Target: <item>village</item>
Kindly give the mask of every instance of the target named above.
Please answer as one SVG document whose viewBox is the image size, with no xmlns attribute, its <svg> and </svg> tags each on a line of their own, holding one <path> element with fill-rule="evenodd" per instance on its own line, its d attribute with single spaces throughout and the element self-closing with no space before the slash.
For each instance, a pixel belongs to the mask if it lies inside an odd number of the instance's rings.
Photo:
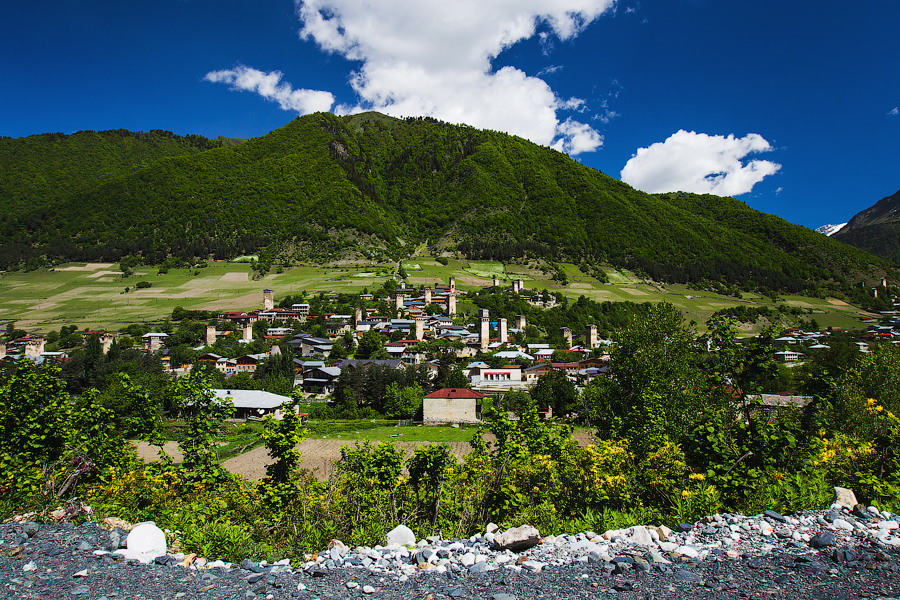
<svg viewBox="0 0 900 600">
<path fill-rule="evenodd" d="M 380 301 L 371 293 L 360 293 L 352 314 L 312 313 L 310 303 L 292 303 L 288 307 L 276 306 L 275 290 L 263 289 L 261 307 L 251 311 L 221 311 L 213 322 L 230 326 L 221 329 L 207 323 L 202 344 L 193 347 L 195 359 L 189 363 L 174 360 L 164 332 L 150 331 L 140 336 L 138 348 L 159 358 L 164 371 L 174 378 L 188 374 L 195 368 L 213 369 L 227 379 L 240 373 L 252 377 L 263 363 L 288 352 L 293 364 L 293 389 L 309 403 L 330 401 L 342 373 L 375 366 L 391 369 L 422 366 L 434 377 L 442 366 L 435 350 L 452 358 L 453 364 L 465 377 L 456 387 L 443 387 L 422 397 L 421 422 L 428 424 L 477 423 L 482 419 L 484 398 L 496 398 L 515 390 L 527 392 L 545 375 L 558 371 L 579 391 L 596 378 L 606 376 L 613 341 L 600 338 L 597 325 L 587 325 L 582 332 L 563 326 L 555 344 L 525 342 L 526 315 L 516 315 L 511 323 L 505 318 L 492 318 L 487 309 L 477 309 L 475 315 L 457 313 L 457 301 L 468 293 L 457 289 L 454 276 L 445 285 L 415 288 L 401 285 Z M 789 367 L 801 364 L 809 355 L 829 349 L 829 338 L 843 330 L 807 331 L 791 326 L 773 341 L 773 358 Z M 216 389 L 215 393 L 232 401 L 236 418 L 257 418 L 270 414 L 281 417 L 281 406 L 291 398 L 264 390 Z M 0 363 L 11 364 L 24 357 L 38 364 L 64 364 L 68 358 L 68 351 L 44 351 L 46 337 L 30 333 L 0 346 Z M 897 310 L 882 313 L 882 320 L 857 333 L 853 344 L 859 352 L 868 353 L 870 343 L 900 343 Z M 526 289 L 523 279 L 513 280 L 508 287 L 496 277 L 486 291 L 520 298 L 543 309 L 554 304 L 556 298 Z M 246 345 L 262 340 L 264 351 L 227 357 L 211 351 L 218 341 L 228 337 Z M 765 405 L 806 405 L 811 398 L 785 392 L 760 395 Z M 84 341 L 96 336 L 103 355 L 111 350 L 120 334 L 103 331 L 83 331 Z M 368 343 L 365 359 L 352 351 Z M 551 407 L 541 407 L 541 417 L 553 416 Z M 352 350 L 348 352 L 335 352 L 336 345 Z M 337 294 L 329 294 L 326 300 L 337 300 Z"/>
</svg>

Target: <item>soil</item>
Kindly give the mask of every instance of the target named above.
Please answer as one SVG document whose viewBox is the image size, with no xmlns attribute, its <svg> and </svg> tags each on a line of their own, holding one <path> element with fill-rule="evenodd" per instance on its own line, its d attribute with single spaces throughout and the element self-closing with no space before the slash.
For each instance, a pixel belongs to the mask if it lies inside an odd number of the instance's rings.
<svg viewBox="0 0 900 600">
<path fill-rule="evenodd" d="M 302 454 L 303 467 L 311 470 L 318 479 L 324 480 L 331 476 L 334 471 L 334 463 L 340 459 L 342 446 L 353 443 L 347 440 L 307 439 L 298 446 Z M 239 474 L 250 481 L 257 481 L 265 477 L 266 466 L 272 462 L 265 447 L 258 447 L 226 460 L 222 464 L 229 472 Z M 157 448 L 143 441 L 133 443 L 138 457 L 145 462 L 152 462 L 159 459 Z M 449 442 L 451 453 L 460 460 L 472 450 L 468 442 Z M 177 463 L 182 462 L 183 456 L 176 442 L 167 442 L 162 449 Z M 413 442 L 397 441 L 397 446 L 403 449 L 406 458 L 411 457 L 416 447 L 429 442 Z M 584 430 L 577 430 L 573 436 L 580 445 L 587 445 L 593 441 L 591 432 Z M 494 437 L 490 434 L 485 434 L 486 442 L 494 442 Z"/>
</svg>

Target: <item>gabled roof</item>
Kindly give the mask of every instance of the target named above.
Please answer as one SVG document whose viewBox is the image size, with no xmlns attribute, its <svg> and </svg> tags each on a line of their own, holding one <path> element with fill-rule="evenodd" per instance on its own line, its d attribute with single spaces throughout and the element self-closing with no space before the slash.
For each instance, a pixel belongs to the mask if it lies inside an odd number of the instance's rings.
<svg viewBox="0 0 900 600">
<path fill-rule="evenodd" d="M 485 395 L 475 391 L 464 388 L 443 388 L 425 396 L 422 398 L 433 399 L 483 399 Z"/>
<path fill-rule="evenodd" d="M 274 409 L 279 407 L 283 404 L 290 401 L 290 397 L 275 394 L 259 390 L 236 390 L 214 389 L 213 391 L 217 397 L 231 400 L 235 408 L 269 410 Z"/>
</svg>

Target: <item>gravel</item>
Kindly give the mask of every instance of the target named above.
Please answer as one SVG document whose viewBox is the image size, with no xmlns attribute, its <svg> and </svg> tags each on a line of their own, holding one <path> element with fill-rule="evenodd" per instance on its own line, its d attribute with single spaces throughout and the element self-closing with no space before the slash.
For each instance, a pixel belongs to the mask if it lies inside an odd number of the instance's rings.
<svg viewBox="0 0 900 600">
<path fill-rule="evenodd" d="M 505 600 L 572 598 L 823 598 L 900 598 L 900 523 L 896 516 L 857 506 L 854 510 L 806 511 L 792 515 L 714 515 L 675 532 L 661 528 L 639 527 L 597 534 L 592 532 L 544 538 L 541 543 L 520 553 L 495 549 L 490 541 L 495 531 L 462 540 L 426 539 L 412 546 L 349 548 L 338 542 L 301 564 L 244 561 L 238 565 L 200 559 L 185 568 L 183 554 L 163 555 L 145 565 L 114 552 L 126 542 L 123 529 L 108 531 L 92 521 L 84 524 L 13 522 L 0 525 L 0 597 L 86 600 L 255 598 L 316 600 L 363 597 L 435 600 L 450 598 Z"/>
</svg>

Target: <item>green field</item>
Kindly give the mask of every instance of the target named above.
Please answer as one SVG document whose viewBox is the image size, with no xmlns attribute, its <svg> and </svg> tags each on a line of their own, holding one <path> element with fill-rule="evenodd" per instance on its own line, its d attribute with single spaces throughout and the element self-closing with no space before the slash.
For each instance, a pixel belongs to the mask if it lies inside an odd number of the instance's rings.
<svg viewBox="0 0 900 600">
<path fill-rule="evenodd" d="M 305 292 L 355 293 L 379 288 L 397 265 L 364 263 L 329 266 L 298 266 L 254 280 L 248 263 L 214 262 L 203 268 L 173 270 L 159 275 L 155 267 L 139 267 L 134 275 L 124 278 L 116 264 L 72 264 L 42 271 L 5 273 L 0 276 L 0 323 L 15 321 L 17 327 L 33 332 L 46 332 L 64 325 L 77 325 L 81 330 L 98 328 L 114 330 L 131 323 L 163 320 L 177 305 L 189 310 L 251 310 L 262 306 L 262 289 L 274 289 L 276 299 Z M 568 286 L 558 284 L 533 261 L 526 264 L 504 264 L 500 262 L 452 260 L 446 266 L 427 256 L 417 256 L 404 263 L 411 285 L 446 283 L 451 276 L 456 277 L 458 290 L 472 290 L 491 285 L 492 276 L 500 277 L 506 285 L 509 280 L 522 278 L 529 289 L 557 291 L 575 299 L 582 295 L 597 301 L 669 302 L 680 308 L 688 321 L 704 322 L 712 312 L 728 306 L 772 304 L 768 298 L 746 293 L 742 299 L 687 289 L 685 285 L 665 285 L 644 281 L 630 272 L 606 269 L 610 283 L 603 283 L 582 273 L 575 265 L 561 265 L 569 278 Z M 790 305 L 811 309 L 821 327 L 859 328 L 859 310 L 836 300 L 789 296 L 782 300 Z M 136 285 L 143 280 L 152 286 L 138 291 Z"/>
</svg>

